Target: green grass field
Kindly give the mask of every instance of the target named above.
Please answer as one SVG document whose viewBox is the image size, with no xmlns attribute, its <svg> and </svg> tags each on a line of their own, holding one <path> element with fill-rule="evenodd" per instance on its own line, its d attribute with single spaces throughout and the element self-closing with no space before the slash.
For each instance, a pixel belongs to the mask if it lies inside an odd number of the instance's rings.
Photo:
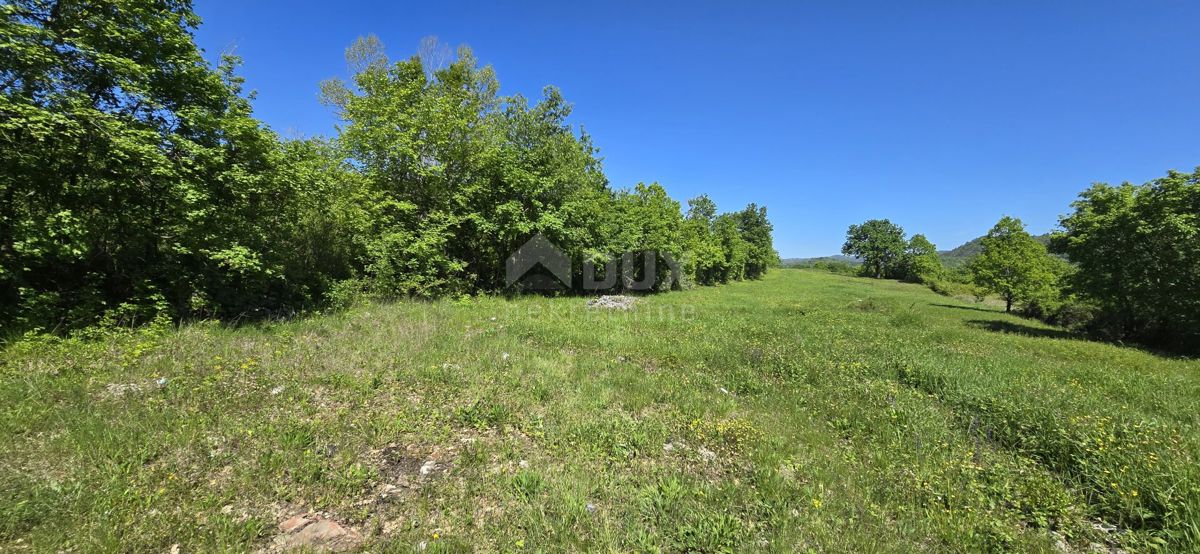
<svg viewBox="0 0 1200 554">
<path fill-rule="evenodd" d="M 369 551 L 928 551 L 1196 550 L 1200 540 L 1200 362 L 1072 338 L 1059 330 L 909 285 L 799 270 L 777 270 L 764 280 L 646 297 L 631 312 L 588 311 L 583 298 L 482 298 L 366 306 L 300 321 L 235 328 L 200 323 L 177 330 L 111 333 L 102 340 L 33 340 L 8 346 L 0 363 L 0 551 L 243 551 L 271 547 L 280 522 L 297 513 L 318 512 L 360 533 Z"/>
</svg>

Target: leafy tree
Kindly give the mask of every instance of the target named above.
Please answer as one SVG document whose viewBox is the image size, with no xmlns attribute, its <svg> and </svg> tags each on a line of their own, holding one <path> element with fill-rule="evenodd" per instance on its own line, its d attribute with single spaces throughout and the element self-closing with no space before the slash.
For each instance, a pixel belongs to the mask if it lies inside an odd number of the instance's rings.
<svg viewBox="0 0 1200 554">
<path fill-rule="evenodd" d="M 683 220 L 680 203 L 672 199 L 658 182 L 647 185 L 640 183 L 631 191 L 623 191 L 617 194 L 615 214 L 619 221 L 618 226 L 624 231 L 613 237 L 613 253 L 633 253 L 644 259 L 643 264 L 635 264 L 640 269 L 626 278 L 641 279 L 641 268 L 650 263 L 655 267 L 656 287 L 660 286 L 670 275 L 668 262 L 662 253 L 677 261 L 683 256 Z"/>
<path fill-rule="evenodd" d="M 1011 311 L 1015 301 L 1032 302 L 1055 295 L 1057 277 L 1055 270 L 1056 265 L 1044 246 L 1036 240 L 1026 231 L 1023 223 L 1018 219 L 1005 216 L 982 238 L 982 252 L 968 264 L 974 283 L 983 289 L 1001 296 L 1006 302 L 1006 311 Z"/>
<path fill-rule="evenodd" d="M 106 311 L 121 311 L 123 317 L 144 316 L 169 306 L 176 314 L 195 310 L 228 315 L 277 307 L 303 295 L 270 249 L 279 219 L 261 216 L 295 199 L 275 171 L 282 159 L 277 138 L 250 116 L 250 104 L 233 72 L 237 59 L 226 57 L 219 68 L 209 67 L 193 43 L 191 33 L 199 21 L 186 0 L 91 2 L 18 0 L 0 5 L 0 33 L 6 44 L 0 51 L 0 269 L 0 305 L 17 307 L 9 316 L 30 325 L 84 325 Z"/>
<path fill-rule="evenodd" d="M 555 88 L 546 88 L 544 99 L 532 107 L 522 96 L 498 97 L 495 76 L 490 67 L 479 68 L 469 48 L 459 48 L 457 58 L 443 68 L 430 70 L 419 55 L 393 64 L 388 61 L 377 38 L 367 36 L 347 50 L 348 65 L 354 73 L 351 85 L 334 80 L 322 84 L 323 96 L 346 122 L 338 141 L 363 174 L 373 194 L 390 207 L 387 218 L 377 220 L 376 241 L 368 250 L 366 272 L 378 291 L 396 295 L 429 295 L 477 287 L 498 288 L 503 285 L 503 259 L 535 233 L 542 233 L 577 258 L 598 256 L 607 246 L 592 223 L 612 205 L 606 182 L 587 135 L 576 136 L 565 122 L 571 108 Z M 427 40 L 424 50 L 435 50 Z"/>
<path fill-rule="evenodd" d="M 922 234 L 916 234 L 908 241 L 903 260 L 903 279 L 914 282 L 927 283 L 934 281 L 942 277 L 945 271 L 935 246 Z"/>
<path fill-rule="evenodd" d="M 725 255 L 720 242 L 714 232 L 717 206 L 707 195 L 701 195 L 688 201 L 689 208 L 685 217 L 683 232 L 683 240 L 687 256 L 685 260 L 685 271 L 696 284 L 709 285 L 720 283 L 721 269 L 725 261 Z"/>
<path fill-rule="evenodd" d="M 715 268 L 718 282 L 729 282 L 745 278 L 747 262 L 749 258 L 750 245 L 741 234 L 738 228 L 739 218 L 737 214 L 728 213 L 717 216 L 714 222 L 714 233 L 724 255 L 722 263 Z"/>
<path fill-rule="evenodd" d="M 843 254 L 863 259 L 864 272 L 875 278 L 883 278 L 895 273 L 903 259 L 907 244 L 904 237 L 904 232 L 902 228 L 886 219 L 880 220 L 876 219 L 867 221 L 859 225 L 851 225 L 847 232 L 847 237 L 842 249 Z"/>
<path fill-rule="evenodd" d="M 385 296 L 431 295 L 502 288 L 505 257 L 536 233 L 544 234 L 576 260 L 601 260 L 625 252 L 656 252 L 653 263 L 686 259 L 694 281 L 711 284 L 763 273 L 774 256 L 765 208 L 718 216 L 712 200 L 698 198 L 685 221 L 679 205 L 657 183 L 615 193 L 610 187 L 590 137 L 566 123 L 572 107 L 552 86 L 534 103 L 519 95 L 501 97 L 493 69 L 479 65 L 469 48 L 451 49 L 427 38 L 416 56 L 392 62 L 377 36 L 360 38 L 346 52 L 349 77 L 321 83 L 321 99 L 343 119 L 337 138 L 284 141 L 255 119 L 233 56 L 210 67 L 191 40 L 199 20 L 187 0 L 116 0 L 109 2 L 17 0 L 0 5 L 0 256 L 0 325 L 69 328 L 104 320 L 138 321 L 155 315 L 237 317 L 286 313 L 359 288 Z"/>
<path fill-rule="evenodd" d="M 703 194 L 692 199 L 688 200 L 688 209 L 686 217 L 689 221 L 696 221 L 700 222 L 707 227 L 711 227 L 717 215 L 717 205 L 707 195 Z"/>
<path fill-rule="evenodd" d="M 1066 255 L 1077 267 L 1070 280 L 1072 290 L 1097 308 L 1100 313 L 1093 325 L 1111 337 L 1137 339 L 1169 346 L 1200 345 L 1200 168 L 1190 174 L 1176 172 L 1142 185 L 1123 184 L 1118 186 L 1098 184 L 1083 192 L 1073 206 L 1074 212 L 1059 221 L 1064 230 L 1053 237 L 1052 248 Z"/>
<path fill-rule="evenodd" d="M 747 244 L 747 257 L 745 273 L 745 278 L 756 279 L 761 278 L 769 268 L 779 266 L 779 256 L 773 247 L 772 236 L 773 228 L 766 215 L 766 208 L 752 203 L 742 211 L 737 214 L 739 231 Z"/>
</svg>

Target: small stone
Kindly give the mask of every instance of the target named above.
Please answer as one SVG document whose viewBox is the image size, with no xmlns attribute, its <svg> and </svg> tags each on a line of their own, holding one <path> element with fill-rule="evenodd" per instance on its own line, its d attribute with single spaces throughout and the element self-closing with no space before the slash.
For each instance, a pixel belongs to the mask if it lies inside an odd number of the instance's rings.
<svg viewBox="0 0 1200 554">
<path fill-rule="evenodd" d="M 289 534 L 299 530 L 311 523 L 311 520 L 301 515 L 297 515 L 279 524 L 279 529 L 281 533 Z"/>
<path fill-rule="evenodd" d="M 503 352 L 501 357 L 503 361 L 507 361 L 508 360 L 510 356 L 509 353 L 505 352 Z"/>
<path fill-rule="evenodd" d="M 223 515 L 228 515 L 232 513 L 234 508 L 232 504 L 227 504 L 222 507 L 220 511 Z"/>
<path fill-rule="evenodd" d="M 518 464 L 520 468 L 524 469 L 528 468 L 530 464 L 527 460 L 520 460 Z"/>
<path fill-rule="evenodd" d="M 589 513 L 593 513 L 597 510 L 595 505 L 591 503 L 587 503 L 585 507 L 586 509 Z"/>
<path fill-rule="evenodd" d="M 438 469 L 437 463 L 433 460 L 428 460 L 423 463 L 419 470 L 419 474 L 422 476 L 427 476 L 433 473 Z"/>
<path fill-rule="evenodd" d="M 730 391 L 723 387 L 720 387 L 719 390 L 721 392 L 724 394 L 729 395 L 731 395 Z"/>
<path fill-rule="evenodd" d="M 274 396 L 274 395 L 278 395 L 284 391 L 285 387 L 281 385 L 274 387 L 270 390 L 270 394 Z"/>
<path fill-rule="evenodd" d="M 1117 531 L 1117 527 L 1107 524 L 1103 522 L 1093 522 L 1092 527 L 1097 531 L 1102 532 L 1108 534 L 1113 533 Z"/>
<path fill-rule="evenodd" d="M 699 447 L 698 451 L 702 459 L 706 462 L 710 462 L 716 460 L 716 453 L 704 447 Z"/>
<path fill-rule="evenodd" d="M 320 519 L 305 526 L 298 531 L 284 536 L 279 543 L 285 549 L 308 549 L 320 552 L 346 552 L 356 548 L 362 543 L 362 536 L 355 530 L 346 528 L 334 521 L 326 519 Z"/>
<path fill-rule="evenodd" d="M 671 452 L 675 449 L 675 445 L 672 443 L 668 442 L 663 445 L 663 451 L 667 453 Z"/>
</svg>

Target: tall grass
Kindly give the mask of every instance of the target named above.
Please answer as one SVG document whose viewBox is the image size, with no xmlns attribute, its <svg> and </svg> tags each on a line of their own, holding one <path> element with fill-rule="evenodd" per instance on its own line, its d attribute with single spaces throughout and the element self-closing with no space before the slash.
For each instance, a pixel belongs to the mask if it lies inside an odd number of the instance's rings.
<svg viewBox="0 0 1200 554">
<path fill-rule="evenodd" d="M 644 297 L 630 313 L 588 310 L 582 298 L 480 298 L 370 305 L 307 320 L 230 329 L 214 324 L 102 334 L 85 339 L 29 339 L 5 347 L 0 363 L 0 549 L 106 551 L 249 550 L 270 545 L 277 524 L 290 514 L 316 510 L 362 532 L 371 551 L 443 550 L 888 551 L 1050 551 L 1102 547 L 1195 549 L 1198 543 L 1200 362 L 1069 338 L 1055 329 L 1002 314 L 993 307 L 948 299 L 919 286 L 799 270 L 774 272 L 761 281 Z"/>
</svg>

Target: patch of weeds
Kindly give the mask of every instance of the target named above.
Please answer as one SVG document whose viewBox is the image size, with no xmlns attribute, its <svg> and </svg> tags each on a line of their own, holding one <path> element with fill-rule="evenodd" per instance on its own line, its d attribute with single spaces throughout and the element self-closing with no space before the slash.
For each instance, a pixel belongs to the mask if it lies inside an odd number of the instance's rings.
<svg viewBox="0 0 1200 554">
<path fill-rule="evenodd" d="M 924 321 L 923 317 L 910 308 L 896 313 L 890 317 L 890 323 L 892 327 L 916 327 L 921 326 Z"/>
<path fill-rule="evenodd" d="M 665 545 L 672 551 L 687 552 L 732 552 L 746 536 L 746 528 L 742 520 L 728 512 L 728 506 L 717 508 L 713 505 L 719 501 L 712 492 L 686 484 L 676 477 L 672 476 L 642 489 L 639 494 L 639 513 L 646 528 L 634 536 L 638 549 L 654 551 Z"/>
<path fill-rule="evenodd" d="M 488 448 L 477 441 L 472 441 L 464 446 L 459 453 L 458 464 L 461 469 L 466 470 L 483 467 L 488 460 Z"/>
<path fill-rule="evenodd" d="M 677 526 L 672 535 L 674 549 L 683 552 L 733 552 L 744 534 L 744 529 L 741 520 L 731 515 L 722 513 L 704 513 Z"/>
<path fill-rule="evenodd" d="M 573 428 L 565 438 L 566 446 L 578 446 L 590 449 L 612 459 L 622 460 L 635 458 L 657 449 L 662 444 L 665 434 L 661 426 L 649 426 L 643 420 L 635 419 L 624 413 L 619 413 L 584 422 Z"/>
<path fill-rule="evenodd" d="M 455 421 L 460 425 L 482 431 L 489 429 L 500 429 L 512 421 L 513 415 L 510 408 L 502 403 L 491 400 L 480 399 L 466 406 L 457 408 L 454 415 Z"/>
<path fill-rule="evenodd" d="M 267 429 L 267 434 L 275 436 L 279 446 L 286 450 L 301 451 L 310 448 L 316 444 L 316 431 L 310 426 L 303 423 L 286 424 L 280 428 L 272 426 Z"/>
<path fill-rule="evenodd" d="M 528 470 L 520 470 L 511 478 L 511 487 L 518 497 L 526 501 L 529 501 L 541 493 L 545 486 L 544 479 L 539 473 Z"/>
<path fill-rule="evenodd" d="M 695 419 L 688 424 L 688 431 L 691 437 L 697 442 L 734 453 L 747 451 L 763 439 L 764 433 L 758 428 L 749 419 L 737 417 L 715 421 L 703 419 Z"/>
<path fill-rule="evenodd" d="M 746 367 L 739 367 L 726 373 L 727 389 L 735 394 L 747 396 L 755 396 L 768 390 L 769 385 L 756 370 Z M 790 371 L 786 364 L 772 364 L 776 369 L 777 373 L 783 375 Z"/>
</svg>

